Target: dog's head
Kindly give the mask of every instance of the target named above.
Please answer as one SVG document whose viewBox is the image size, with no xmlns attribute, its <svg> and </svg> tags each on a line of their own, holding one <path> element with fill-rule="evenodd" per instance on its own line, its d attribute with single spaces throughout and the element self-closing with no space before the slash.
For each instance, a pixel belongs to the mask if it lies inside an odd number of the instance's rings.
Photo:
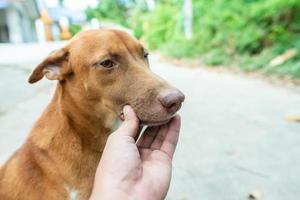
<svg viewBox="0 0 300 200">
<path fill-rule="evenodd" d="M 103 28 L 104 29 L 86 31 L 79 34 L 69 41 L 65 47 L 50 54 L 33 72 L 29 79 L 30 84 L 38 81 L 45 76 L 51 80 L 59 80 L 61 84 L 67 85 L 67 88 L 72 88 L 72 92 L 86 98 L 86 101 L 91 101 L 91 105 L 95 106 L 94 110 L 97 110 L 97 105 L 103 105 L 118 115 L 122 115 L 122 107 L 127 104 L 132 106 L 136 113 L 142 124 L 149 125 L 157 125 L 166 123 L 180 108 L 185 96 L 177 89 L 173 87 L 164 80 L 155 74 L 149 69 L 148 54 L 141 43 L 123 31 Z"/>
</svg>

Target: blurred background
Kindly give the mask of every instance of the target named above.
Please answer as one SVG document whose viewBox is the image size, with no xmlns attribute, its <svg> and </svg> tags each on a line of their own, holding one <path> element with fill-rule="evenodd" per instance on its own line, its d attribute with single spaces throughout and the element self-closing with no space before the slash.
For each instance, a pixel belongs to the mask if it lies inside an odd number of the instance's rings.
<svg viewBox="0 0 300 200">
<path fill-rule="evenodd" d="M 45 80 L 33 85 L 27 84 L 27 78 L 34 67 L 53 50 L 62 47 L 66 41 L 79 32 L 104 26 L 110 26 L 126 30 L 142 41 L 150 51 L 150 62 L 153 71 L 165 78 L 184 92 L 186 96 L 186 100 L 181 111 L 183 122 L 182 132 L 173 168 L 173 178 L 167 199 L 174 200 L 206 199 L 241 200 L 245 199 L 292 200 L 299 199 L 300 191 L 300 75 L 300 0 L 115 0 L 0 0 L 0 165 L 23 143 L 32 125 L 49 101 L 56 83 Z"/>
</svg>

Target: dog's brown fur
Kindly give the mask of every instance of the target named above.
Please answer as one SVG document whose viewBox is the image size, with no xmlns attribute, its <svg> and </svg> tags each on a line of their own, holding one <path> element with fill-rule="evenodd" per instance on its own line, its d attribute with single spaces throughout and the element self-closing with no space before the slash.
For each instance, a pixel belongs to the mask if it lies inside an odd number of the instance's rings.
<svg viewBox="0 0 300 200">
<path fill-rule="evenodd" d="M 74 190 L 78 191 L 78 199 L 88 199 L 92 188 L 95 171 L 107 138 L 112 129 L 116 116 L 120 114 L 123 106 L 129 104 L 133 107 L 142 123 L 147 124 L 158 124 L 169 120 L 178 109 L 170 111 L 163 109 L 157 98 L 158 94 L 166 90 L 175 89 L 150 71 L 143 47 L 140 43 L 125 32 L 111 29 L 101 29 L 84 32 L 74 37 L 65 47 L 50 54 L 32 73 L 29 82 L 33 83 L 41 79 L 44 75 L 50 80 L 59 80 L 53 99 L 33 127 L 27 140 L 15 154 L 0 168 L 0 200 L 7 200 L 42 200 L 64 200 L 69 199 L 69 191 Z M 112 60 L 116 65 L 109 69 L 100 64 L 107 59 Z"/>
</svg>

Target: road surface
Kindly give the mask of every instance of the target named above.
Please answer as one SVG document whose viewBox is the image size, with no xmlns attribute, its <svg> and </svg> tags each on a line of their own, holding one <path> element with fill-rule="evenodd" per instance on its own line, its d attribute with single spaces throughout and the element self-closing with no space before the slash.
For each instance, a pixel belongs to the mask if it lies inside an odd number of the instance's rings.
<svg viewBox="0 0 300 200">
<path fill-rule="evenodd" d="M 300 114 L 300 95 L 299 91 L 272 85 L 262 81 L 235 75 L 213 72 L 199 68 L 191 69 L 166 63 L 154 54 L 151 58 L 152 69 L 157 73 L 171 82 L 185 93 L 186 99 L 181 111 L 183 125 L 180 140 L 174 161 L 172 183 L 167 200 L 243 200 L 248 198 L 249 193 L 255 191 L 262 194 L 264 200 L 295 200 L 300 198 L 300 124 L 286 121 L 285 116 L 291 114 Z M 32 68 L 46 55 L 53 49 L 63 45 L 59 43 L 39 45 L 0 45 L 0 135 L 0 163 L 4 162 L 14 150 L 21 145 L 32 125 L 49 101 L 56 83 L 44 80 L 33 85 L 27 84 L 27 79 Z"/>
</svg>

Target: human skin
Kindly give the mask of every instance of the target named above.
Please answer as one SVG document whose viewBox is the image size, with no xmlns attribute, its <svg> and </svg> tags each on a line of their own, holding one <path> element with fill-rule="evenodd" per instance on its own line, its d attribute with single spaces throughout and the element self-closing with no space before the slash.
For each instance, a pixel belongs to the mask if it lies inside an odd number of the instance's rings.
<svg viewBox="0 0 300 200">
<path fill-rule="evenodd" d="M 125 106 L 123 110 L 125 119 L 120 128 L 110 135 L 107 141 L 101 160 L 97 169 L 93 191 L 90 200 L 132 199 L 133 200 L 160 200 L 165 198 L 170 185 L 172 170 L 172 160 L 179 136 L 180 126 L 181 121 L 179 115 L 174 116 L 170 122 L 164 125 L 155 127 L 148 127 L 137 145 L 134 138 L 138 135 L 139 121 L 131 106 Z"/>
</svg>

